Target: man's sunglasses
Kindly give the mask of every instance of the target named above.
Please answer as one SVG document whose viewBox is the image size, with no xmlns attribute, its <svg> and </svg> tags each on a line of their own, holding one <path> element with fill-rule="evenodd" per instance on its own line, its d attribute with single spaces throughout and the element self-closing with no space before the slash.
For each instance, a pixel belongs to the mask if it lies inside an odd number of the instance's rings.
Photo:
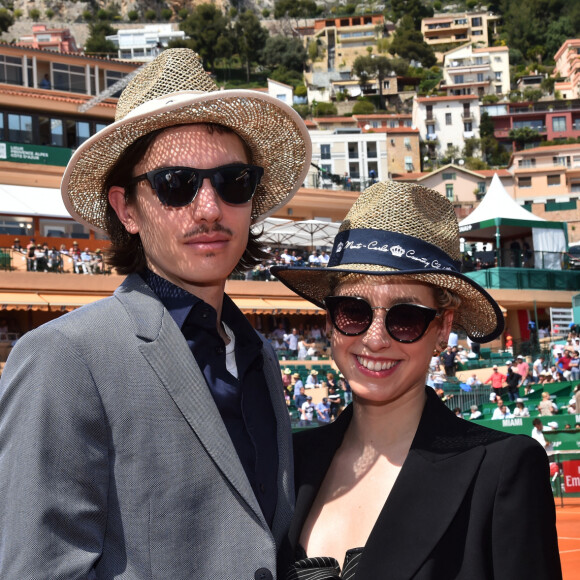
<svg viewBox="0 0 580 580">
<path fill-rule="evenodd" d="M 412 343 L 418 341 L 425 333 L 430 324 L 436 317 L 440 317 L 441 313 L 432 308 L 416 304 L 405 303 L 393 305 L 391 308 L 373 307 L 363 298 L 350 296 L 328 296 L 324 301 L 333 325 L 341 333 L 347 336 L 356 336 L 364 334 L 370 327 L 373 321 L 373 311 L 381 309 L 386 311 L 385 324 L 388 333 L 395 341 L 403 343 Z"/>
<path fill-rule="evenodd" d="M 225 203 L 237 205 L 249 202 L 254 195 L 264 171 L 262 167 L 247 164 L 237 163 L 209 169 L 200 169 L 185 167 L 167 167 L 153 170 L 133 178 L 130 183 L 130 186 L 143 180 L 147 179 L 163 205 L 171 207 L 184 207 L 191 203 L 197 194 L 204 180 L 208 178 L 219 196 Z"/>
</svg>

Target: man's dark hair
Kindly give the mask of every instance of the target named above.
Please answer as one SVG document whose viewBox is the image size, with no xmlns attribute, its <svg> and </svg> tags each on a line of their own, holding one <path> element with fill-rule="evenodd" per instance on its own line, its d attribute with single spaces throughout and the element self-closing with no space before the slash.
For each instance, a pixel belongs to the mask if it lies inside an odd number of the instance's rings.
<svg viewBox="0 0 580 580">
<path fill-rule="evenodd" d="M 130 234 L 121 222 L 112 206 L 108 203 L 105 216 L 106 228 L 111 244 L 105 257 L 108 264 L 117 270 L 119 274 L 124 275 L 145 270 L 146 265 L 146 258 L 143 246 L 139 234 Z M 148 149 L 159 134 L 172 127 L 167 127 L 152 132 L 138 139 L 125 150 L 114 167 L 110 172 L 104 184 L 104 192 L 106 196 L 111 186 L 119 186 L 125 188 L 125 198 L 127 203 L 134 203 L 136 195 L 136 185 L 129 185 L 132 178 L 132 168 L 142 160 Z M 251 269 L 269 257 L 260 239 L 262 232 L 254 233 L 250 230 L 245 251 L 233 271 L 241 273 Z M 219 134 L 234 133 L 230 128 L 220 125 L 208 123 L 204 124 L 211 135 L 214 131 Z M 249 163 L 252 159 L 251 151 L 242 139 Z"/>
</svg>

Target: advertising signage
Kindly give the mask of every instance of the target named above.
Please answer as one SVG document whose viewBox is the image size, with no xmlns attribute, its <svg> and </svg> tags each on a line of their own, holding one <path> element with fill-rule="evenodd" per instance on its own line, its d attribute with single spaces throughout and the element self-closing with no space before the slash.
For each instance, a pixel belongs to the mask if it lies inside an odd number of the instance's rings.
<svg viewBox="0 0 580 580">
<path fill-rule="evenodd" d="M 0 161 L 18 162 L 23 163 L 48 165 L 65 167 L 70 159 L 72 153 L 72 149 L 64 148 L 4 142 L 0 142 Z"/>
</svg>

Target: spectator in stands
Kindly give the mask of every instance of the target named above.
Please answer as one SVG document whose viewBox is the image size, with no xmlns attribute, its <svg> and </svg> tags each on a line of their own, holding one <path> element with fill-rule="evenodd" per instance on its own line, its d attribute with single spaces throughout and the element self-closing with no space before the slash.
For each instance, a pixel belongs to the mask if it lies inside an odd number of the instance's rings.
<svg viewBox="0 0 580 580">
<path fill-rule="evenodd" d="M 297 359 L 300 360 L 306 360 L 308 355 L 308 349 L 307 344 L 303 335 L 302 334 L 299 338 L 298 343 L 298 348 Z"/>
<path fill-rule="evenodd" d="M 558 373 L 563 381 L 570 380 L 571 374 L 570 365 L 572 358 L 568 349 L 565 349 L 561 357 L 557 361 L 557 365 Z"/>
<path fill-rule="evenodd" d="M 282 378 L 282 382 L 285 390 L 287 390 L 290 386 L 292 383 L 292 369 L 288 367 L 287 367 L 282 371 L 281 372 Z"/>
<path fill-rule="evenodd" d="M 537 407 L 538 411 L 541 416 L 550 416 L 554 414 L 554 407 L 550 397 L 550 393 L 545 391 L 540 395 L 542 396 L 541 400 Z"/>
<path fill-rule="evenodd" d="M 38 244 L 35 248 L 34 253 L 34 260 L 35 264 L 34 266 L 34 270 L 40 272 L 45 272 L 48 268 L 48 264 L 47 247 L 45 250 L 45 245 Z"/>
<path fill-rule="evenodd" d="M 506 381 L 508 398 L 512 402 L 516 400 L 519 396 L 519 386 L 521 385 L 521 381 L 522 377 L 517 371 L 518 367 L 513 366 L 510 360 L 510 364 L 507 365 L 507 375 L 505 381 Z"/>
<path fill-rule="evenodd" d="M 329 257 L 327 253 L 323 250 L 320 253 L 319 260 L 320 266 L 324 267 L 328 265 Z"/>
<path fill-rule="evenodd" d="M 453 348 L 458 346 L 458 333 L 453 330 L 452 330 L 449 335 L 448 343 L 449 347 Z"/>
<path fill-rule="evenodd" d="M 288 351 L 289 349 L 289 354 L 291 358 L 297 358 L 298 352 L 298 345 L 299 337 L 297 328 L 293 328 L 289 334 L 284 335 L 284 340 L 287 345 Z"/>
<path fill-rule="evenodd" d="M 488 384 L 491 383 L 492 390 L 498 397 L 503 395 L 504 389 L 504 383 L 507 377 L 502 373 L 499 372 L 497 364 L 492 367 L 492 373 L 488 379 L 486 380 L 484 384 Z"/>
<path fill-rule="evenodd" d="M 25 250 L 21 245 L 20 240 L 19 238 L 15 238 L 13 243 L 12 248 L 15 251 L 17 251 L 24 254 Z"/>
<path fill-rule="evenodd" d="M 545 429 L 546 430 L 540 418 L 536 418 L 532 420 L 533 429 L 531 435 L 531 437 L 537 441 L 544 449 L 549 456 L 553 453 L 553 447 L 552 443 L 546 440 L 543 433 Z"/>
<path fill-rule="evenodd" d="M 67 210 L 76 220 L 110 236 L 109 262 L 125 279 L 115 295 L 74 311 L 27 333 L 11 352 L 0 385 L 0 579 L 47 579 L 218 579 L 276 578 L 276 553 L 289 527 L 293 503 L 290 424 L 275 353 L 225 293 L 226 280 L 233 271 L 243 272 L 263 258 L 262 245 L 251 225 L 286 203 L 302 184 L 310 164 L 310 139 L 304 122 L 288 104 L 260 92 L 219 90 L 192 49 L 168 49 L 138 71 L 118 98 L 116 120 L 75 149 L 60 186 Z"/>
<path fill-rule="evenodd" d="M 328 398 L 330 406 L 330 417 L 331 421 L 336 420 L 340 413 L 342 400 L 341 401 L 340 393 L 337 387 L 328 387 Z"/>
<path fill-rule="evenodd" d="M 315 323 L 310 331 L 310 338 L 315 341 L 320 341 L 322 338 L 322 331 L 317 323 Z"/>
<path fill-rule="evenodd" d="M 304 385 L 300 375 L 298 372 L 296 372 L 292 374 L 292 375 L 293 395 L 294 400 L 295 402 L 297 396 L 301 391 L 304 387 Z"/>
<path fill-rule="evenodd" d="M 450 347 L 452 346 L 447 345 L 446 349 L 440 355 L 444 370 L 447 377 L 455 377 L 456 373 L 457 361 L 457 346 Z"/>
<path fill-rule="evenodd" d="M 531 439 L 486 428 L 474 422 L 460 420 L 424 385 L 430 359 L 447 339 L 452 326 L 483 342 L 500 337 L 504 325 L 500 309 L 486 291 L 460 273 L 459 231 L 453 205 L 437 191 L 405 182 L 380 182 L 363 191 L 347 215 L 333 244 L 332 266 L 318 269 L 274 268 L 273 273 L 295 291 L 327 309 L 332 332 L 331 343 L 333 360 L 352 386 L 353 401 L 331 425 L 297 433 L 294 439 L 297 495 L 297 509 L 289 543 L 300 560 L 294 577 L 339 577 L 341 561 L 350 563 L 342 576 L 381 579 L 393 572 L 405 578 L 557 578 L 560 574 L 553 499 L 545 454 Z M 505 537 L 516 538 L 515 557 L 505 558 Z M 534 497 L 534 510 L 529 510 L 529 498 Z M 519 516 L 506 518 L 506 510 Z"/>
<path fill-rule="evenodd" d="M 518 386 L 525 389 L 527 388 L 530 380 L 530 370 L 529 365 L 525 358 L 521 355 L 516 356 L 516 371 L 520 378 L 520 382 Z"/>
<path fill-rule="evenodd" d="M 305 402 L 301 404 L 300 411 L 300 426 L 303 427 L 310 426 L 314 417 L 315 408 L 312 402 L 312 396 L 307 396 Z"/>
<path fill-rule="evenodd" d="M 302 406 L 307 400 L 307 395 L 305 394 L 305 390 L 304 386 L 300 386 L 298 394 L 295 395 L 294 400 L 295 405 L 298 411 L 301 411 L 302 407 Z"/>
<path fill-rule="evenodd" d="M 577 349 L 572 351 L 571 359 L 569 364 L 570 374 L 570 380 L 575 381 L 580 380 L 580 353 Z"/>
<path fill-rule="evenodd" d="M 544 365 L 545 357 L 541 354 L 534 362 L 532 367 L 532 371 L 533 379 L 535 383 L 540 383 L 541 375 L 544 369 Z M 529 389 L 529 384 L 528 387 Z"/>
<path fill-rule="evenodd" d="M 481 381 L 478 378 L 476 373 L 473 373 L 465 382 L 469 387 L 474 388 L 482 385 Z"/>
<path fill-rule="evenodd" d="M 456 407 L 454 408 L 453 409 L 453 413 L 459 418 L 463 418 L 462 412 L 460 407 Z"/>
<path fill-rule="evenodd" d="M 337 387 L 338 385 L 338 390 L 343 392 L 343 397 L 345 405 L 351 404 L 352 400 L 352 391 L 350 386 L 348 382 L 342 373 L 339 376 Z"/>
<path fill-rule="evenodd" d="M 36 271 L 36 260 L 35 256 L 36 246 L 34 238 L 31 238 L 26 248 L 27 262 L 27 271 Z"/>
<path fill-rule="evenodd" d="M 470 414 L 469 419 L 472 420 L 478 420 L 483 419 L 483 415 L 481 411 L 479 409 L 477 405 L 472 405 L 470 408 Z"/>
<path fill-rule="evenodd" d="M 529 409 L 525 405 L 523 398 L 517 398 L 516 403 L 514 409 L 512 413 L 514 417 L 530 417 Z"/>
<path fill-rule="evenodd" d="M 325 424 L 330 422 L 330 404 L 327 397 L 323 397 L 322 401 L 316 405 L 317 418 L 320 423 L 325 423 Z"/>
<path fill-rule="evenodd" d="M 492 415 L 491 419 L 499 419 L 506 418 L 505 415 L 506 411 L 511 414 L 509 408 L 505 404 L 501 397 L 497 397 L 495 403 L 496 401 L 496 407 Z"/>
<path fill-rule="evenodd" d="M 309 374 L 306 380 L 306 387 L 307 389 L 316 388 L 318 387 L 320 383 L 318 377 L 318 372 L 316 369 L 312 369 Z"/>
<path fill-rule="evenodd" d="M 61 255 L 58 251 L 54 245 L 48 253 L 48 260 L 47 264 L 48 270 L 55 272 L 63 272 L 63 259 Z"/>
<path fill-rule="evenodd" d="M 90 272 L 93 274 L 103 273 L 103 259 L 101 250 L 97 249 L 94 254 L 91 255 L 91 259 L 89 263 Z"/>
<path fill-rule="evenodd" d="M 308 259 L 309 266 L 312 267 L 318 267 L 320 266 L 320 262 L 319 253 L 317 250 L 313 249 Z"/>
</svg>

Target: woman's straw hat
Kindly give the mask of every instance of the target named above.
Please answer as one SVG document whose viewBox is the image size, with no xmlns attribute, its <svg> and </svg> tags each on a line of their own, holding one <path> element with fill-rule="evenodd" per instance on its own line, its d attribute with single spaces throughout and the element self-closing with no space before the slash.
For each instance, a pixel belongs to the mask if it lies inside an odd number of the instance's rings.
<svg viewBox="0 0 580 580">
<path fill-rule="evenodd" d="M 220 90 L 203 68 L 198 55 L 190 49 L 168 49 L 138 73 L 123 91 L 118 101 L 115 122 L 100 131 L 82 144 L 73 155 L 65 171 L 61 186 L 64 203 L 74 219 L 94 229 L 106 230 L 105 213 L 108 203 L 107 193 L 104 189 L 106 178 L 127 147 L 143 136 L 159 129 L 185 124 L 214 123 L 231 128 L 248 146 L 252 154 L 251 162 L 264 168 L 264 174 L 253 199 L 252 219 L 258 221 L 273 213 L 290 199 L 302 184 L 309 169 L 311 157 L 311 142 L 305 123 L 294 110 L 280 100 L 260 92 L 249 90 Z"/>
<path fill-rule="evenodd" d="M 373 184 L 361 194 L 340 226 L 327 268 L 276 266 L 272 268 L 272 273 L 298 294 L 324 308 L 324 300 L 346 273 L 358 273 L 368 275 L 401 275 L 451 290 L 461 298 L 461 306 L 454 316 L 454 325 L 463 329 L 473 342 L 487 342 L 499 336 L 504 328 L 503 316 L 497 303 L 482 287 L 460 272 L 461 264 L 460 241 L 457 219 L 452 204 L 438 192 L 415 184 L 387 181 Z"/>
</svg>

